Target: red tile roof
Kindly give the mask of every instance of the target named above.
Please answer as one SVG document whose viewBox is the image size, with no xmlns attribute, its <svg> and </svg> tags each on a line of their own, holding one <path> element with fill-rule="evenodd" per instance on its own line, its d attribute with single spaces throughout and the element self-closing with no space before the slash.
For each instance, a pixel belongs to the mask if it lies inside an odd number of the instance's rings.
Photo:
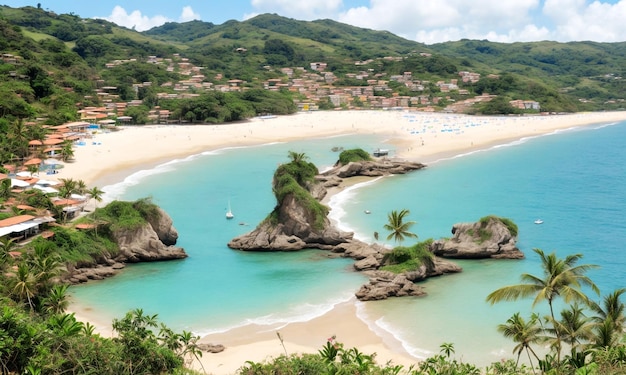
<svg viewBox="0 0 626 375">
<path fill-rule="evenodd" d="M 30 215 L 19 215 L 17 216 L 12 217 L 2 220 L 0 220 L 0 228 L 14 225 L 26 222 L 31 220 L 35 218 L 34 216 Z"/>
</svg>

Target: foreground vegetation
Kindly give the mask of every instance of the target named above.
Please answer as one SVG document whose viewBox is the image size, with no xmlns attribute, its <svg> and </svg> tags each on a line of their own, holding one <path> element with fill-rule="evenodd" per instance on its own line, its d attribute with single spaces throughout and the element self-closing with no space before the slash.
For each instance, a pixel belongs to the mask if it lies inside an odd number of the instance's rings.
<svg viewBox="0 0 626 375">
<path fill-rule="evenodd" d="M 198 337 L 188 332 L 177 333 L 157 321 L 157 315 L 148 315 L 138 308 L 111 323 L 116 338 L 101 337 L 90 324 L 77 321 L 74 315 L 66 312 L 68 305 L 68 286 L 61 280 L 72 267 L 95 265 L 101 257 L 114 255 L 119 249 L 110 235 L 112 229 L 118 227 L 132 227 L 146 222 L 146 218 L 153 214 L 156 206 L 146 198 L 134 202 L 114 202 L 72 223 L 48 228 L 54 235 L 47 239 L 38 237 L 28 243 L 19 245 L 11 238 L 0 238 L 0 374 L 150 374 L 191 373 L 184 367 L 203 354 L 197 347 Z M 21 193 L 36 210 L 45 210 L 53 206 L 49 198 L 39 191 Z M 75 230 L 74 225 L 82 222 L 96 224 L 92 229 L 85 231 Z M 77 186 L 67 179 L 62 190 L 76 191 Z M 59 222 L 64 223 L 63 215 L 59 213 Z M 0 197 L 0 206 L 4 206 L 4 199 Z"/>
</svg>

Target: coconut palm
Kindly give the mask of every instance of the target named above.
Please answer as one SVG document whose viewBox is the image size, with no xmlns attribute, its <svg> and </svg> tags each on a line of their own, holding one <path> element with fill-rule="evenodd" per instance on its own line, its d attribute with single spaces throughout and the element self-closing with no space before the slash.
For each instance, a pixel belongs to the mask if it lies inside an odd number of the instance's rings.
<svg viewBox="0 0 626 375">
<path fill-rule="evenodd" d="M 492 304 L 502 301 L 511 301 L 535 295 L 533 307 L 538 303 L 545 300 L 549 306 L 551 322 L 554 327 L 555 319 L 553 304 L 555 299 L 560 296 L 568 303 L 575 301 L 588 303 L 589 299 L 581 289 L 582 286 L 588 286 L 595 292 L 599 294 L 599 290 L 589 277 L 584 275 L 587 271 L 598 266 L 592 265 L 575 265 L 582 258 L 582 254 L 569 255 L 562 259 L 558 258 L 554 252 L 547 255 L 540 249 L 536 248 L 532 250 L 540 256 L 543 273 L 543 277 L 536 276 L 525 273 L 521 275 L 522 283 L 501 288 L 488 295 L 487 300 Z M 561 343 L 562 339 L 559 330 L 555 330 L 556 338 L 555 346 L 557 353 L 557 360 L 560 364 Z"/>
<path fill-rule="evenodd" d="M 50 291 L 43 301 L 43 306 L 46 311 L 51 314 L 59 314 L 64 313 L 67 308 L 69 304 L 67 293 L 68 285 L 55 285 Z"/>
<path fill-rule="evenodd" d="M 583 309 L 576 304 L 574 304 L 568 309 L 561 311 L 561 319 L 555 322 L 553 331 L 558 331 L 562 341 L 568 344 L 574 352 L 580 347 L 583 342 L 587 342 L 593 335 L 593 329 L 594 325 L 589 317 L 585 316 Z"/>
<path fill-rule="evenodd" d="M 294 151 L 289 151 L 288 154 L 289 157 L 293 163 L 299 163 L 309 158 L 308 157 L 305 153 L 298 153 Z"/>
<path fill-rule="evenodd" d="M 34 310 L 33 298 L 36 294 L 37 285 L 37 281 L 35 276 L 24 262 L 18 264 L 17 274 L 10 280 L 12 281 L 11 290 L 12 294 L 20 301 L 27 302 L 31 310 Z"/>
<path fill-rule="evenodd" d="M 499 324 L 497 330 L 508 338 L 512 338 L 514 342 L 518 343 L 513 349 L 513 353 L 517 354 L 516 368 L 519 362 L 522 351 L 526 350 L 530 364 L 534 372 L 534 366 L 532 361 L 531 354 L 539 361 L 539 358 L 530 345 L 542 341 L 541 334 L 543 330 L 539 322 L 539 317 L 534 313 L 527 322 L 517 311 L 512 317 L 507 320 L 506 324 Z"/>
<path fill-rule="evenodd" d="M 2 265 L 7 265 L 11 262 L 12 258 L 9 253 L 13 251 L 17 246 L 17 244 L 14 239 L 4 236 L 6 237 L 0 237 L 0 269 L 2 269 Z"/>
<path fill-rule="evenodd" d="M 61 159 L 65 162 L 66 162 L 74 158 L 74 154 L 72 142 L 67 140 L 63 142 L 62 147 L 60 151 Z"/>
<path fill-rule="evenodd" d="M 416 223 L 413 221 L 404 221 L 406 216 L 411 212 L 407 209 L 403 209 L 400 211 L 391 211 L 388 215 L 388 223 L 384 225 L 384 229 L 385 229 L 391 232 L 387 237 L 387 241 L 393 239 L 397 242 L 402 242 L 406 237 L 415 238 L 419 237 L 416 234 L 409 231 L 410 227 Z"/>
<path fill-rule="evenodd" d="M 89 196 L 97 202 L 101 202 L 102 201 L 102 197 L 105 192 L 101 190 L 97 187 L 93 187 L 93 188 L 87 190 L 86 193 L 90 195 Z"/>
<path fill-rule="evenodd" d="M 77 181 L 72 178 L 60 178 L 59 180 L 61 183 L 59 190 L 63 189 L 65 194 L 64 198 L 68 198 L 71 194 L 76 193 L 78 190 L 78 181 Z"/>
<path fill-rule="evenodd" d="M 596 346 L 606 347 L 611 346 L 620 338 L 625 327 L 626 319 L 624 315 L 626 307 L 620 300 L 620 297 L 626 292 L 626 288 L 619 288 L 603 298 L 602 305 L 594 302 L 590 303 L 590 308 L 597 315 L 592 318 L 596 323 L 594 342 Z"/>
<path fill-rule="evenodd" d="M 81 195 L 87 192 L 87 187 L 86 183 L 82 180 L 78 180 L 76 183 L 76 192 Z"/>
</svg>

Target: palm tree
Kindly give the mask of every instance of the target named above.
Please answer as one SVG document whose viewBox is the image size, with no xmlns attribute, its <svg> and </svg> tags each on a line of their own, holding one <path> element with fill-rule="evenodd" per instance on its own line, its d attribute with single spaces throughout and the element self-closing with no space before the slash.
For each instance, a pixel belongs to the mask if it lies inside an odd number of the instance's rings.
<svg viewBox="0 0 626 375">
<path fill-rule="evenodd" d="M 93 187 L 93 188 L 87 190 L 86 193 L 90 195 L 91 199 L 93 199 L 97 202 L 101 202 L 102 201 L 102 197 L 105 192 L 101 190 L 97 187 Z"/>
<path fill-rule="evenodd" d="M 508 286 L 498 289 L 487 296 L 487 301 L 492 304 L 502 301 L 511 301 L 526 297 L 535 296 L 532 306 L 542 301 L 547 301 L 550 311 L 551 322 L 554 326 L 556 321 L 554 316 L 553 301 L 560 295 L 567 304 L 573 301 L 589 302 L 588 298 L 581 290 L 581 286 L 588 286 L 595 292 L 599 294 L 599 290 L 589 277 L 584 275 L 587 271 L 598 266 L 592 265 L 575 265 L 582 258 L 582 254 L 569 255 L 563 259 L 558 258 L 554 252 L 547 255 L 540 249 L 536 248 L 532 250 L 540 256 L 543 273 L 543 278 L 525 273 L 521 275 L 522 284 Z M 555 329 L 556 339 L 557 360 L 560 364 L 561 340 L 560 331 Z"/>
<path fill-rule="evenodd" d="M 36 294 L 37 283 L 35 277 L 26 264 L 23 262 L 18 265 L 17 274 L 12 279 L 12 293 L 21 301 L 26 301 L 32 310 L 34 309 L 33 298 Z"/>
<path fill-rule="evenodd" d="M 308 155 L 307 157 L 305 153 L 298 153 L 294 151 L 290 151 L 289 150 L 288 155 L 291 160 L 291 162 L 296 163 L 296 164 L 308 159 Z"/>
<path fill-rule="evenodd" d="M 77 192 L 78 188 L 78 182 L 74 180 L 71 178 L 60 178 L 59 180 L 61 181 L 61 185 L 58 190 L 59 190 L 59 195 L 60 195 L 64 198 L 68 198 L 73 194 Z"/>
<path fill-rule="evenodd" d="M 72 142 L 65 140 L 62 145 L 62 149 L 60 150 L 60 154 L 63 161 L 66 162 L 74 158 L 74 154 Z"/>
<path fill-rule="evenodd" d="M 450 358 L 451 354 L 454 354 L 455 352 L 454 345 L 455 344 L 451 343 L 444 342 L 444 343 L 440 345 L 440 353 L 444 353 L 447 358 Z"/>
<path fill-rule="evenodd" d="M 54 314 L 59 314 L 64 313 L 69 305 L 69 301 L 67 295 L 68 285 L 55 285 L 50 291 L 47 297 L 43 301 L 43 306 L 45 310 L 49 313 Z"/>
<path fill-rule="evenodd" d="M 13 251 L 17 246 L 15 240 L 7 237 L 0 237 L 0 270 L 2 270 L 4 265 L 9 266 L 12 261 L 12 257 L 9 253 Z"/>
<path fill-rule="evenodd" d="M 410 227 L 416 223 L 413 221 L 404 221 L 404 218 L 411 212 L 406 209 L 402 209 L 400 212 L 396 211 L 391 211 L 388 215 L 388 223 L 384 225 L 384 229 L 385 229 L 391 232 L 387 237 L 387 240 L 391 240 L 392 238 L 397 242 L 401 242 L 407 237 L 413 238 L 417 238 L 417 235 L 409 231 Z"/>
<path fill-rule="evenodd" d="M 587 342 L 593 335 L 593 325 L 590 318 L 585 315 L 582 308 L 576 304 L 574 305 L 570 305 L 570 308 L 561 311 L 561 318 L 559 321 L 555 321 L 554 330 L 559 332 L 559 335 L 563 342 L 567 343 L 572 348 L 572 352 L 575 352 L 582 342 Z"/>
<path fill-rule="evenodd" d="M 92 200 L 93 199 L 98 203 L 102 201 L 102 197 L 104 193 L 105 192 L 101 190 L 97 187 L 94 187 L 86 191 L 90 196 Z M 95 224 L 95 235 L 97 236 L 98 223 L 97 218 L 97 205 L 98 204 L 94 205 L 93 217 Z"/>
<path fill-rule="evenodd" d="M 76 183 L 76 192 L 81 195 L 87 192 L 87 187 L 86 183 L 82 180 L 78 180 Z"/>
<path fill-rule="evenodd" d="M 530 320 L 527 322 L 521 317 L 519 312 L 518 312 L 508 319 L 506 324 L 502 324 L 498 325 L 497 330 L 507 338 L 512 338 L 514 342 L 518 343 L 513 349 L 513 353 L 517 354 L 516 368 L 517 367 L 522 351 L 526 351 L 532 368 L 534 373 L 534 366 L 532 362 L 531 353 L 539 362 L 539 358 L 530 345 L 536 343 L 542 339 L 541 334 L 543 329 L 538 323 L 539 317 L 535 314 L 532 315 Z"/>
<path fill-rule="evenodd" d="M 624 304 L 620 301 L 620 297 L 626 292 L 626 288 L 619 288 L 603 298 L 602 305 L 594 302 L 590 303 L 590 309 L 597 314 L 592 318 L 596 323 L 595 336 L 594 340 L 596 346 L 606 347 L 611 346 L 620 338 L 625 327 L 626 320 L 624 313 L 626 308 Z"/>
</svg>

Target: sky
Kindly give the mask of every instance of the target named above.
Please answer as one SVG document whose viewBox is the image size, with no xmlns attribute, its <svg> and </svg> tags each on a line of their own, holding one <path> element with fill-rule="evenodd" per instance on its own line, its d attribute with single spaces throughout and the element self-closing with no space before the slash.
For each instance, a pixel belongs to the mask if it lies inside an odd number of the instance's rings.
<svg viewBox="0 0 626 375">
<path fill-rule="evenodd" d="M 622 42 L 626 40 L 626 0 L 180 0 L 43 0 L 39 1 L 19 0 L 0 0 L 0 4 L 12 7 L 35 6 L 39 3 L 42 8 L 59 13 L 72 13 L 83 18 L 102 18 L 123 26 L 143 31 L 167 22 L 182 22 L 197 20 L 219 24 L 229 20 L 243 21 L 261 13 L 272 13 L 300 20 L 330 19 L 360 27 L 378 30 L 385 30 L 410 40 L 428 44 L 465 39 L 486 39 L 490 41 L 507 43 L 549 40 L 562 42 L 575 41 Z"/>
</svg>

